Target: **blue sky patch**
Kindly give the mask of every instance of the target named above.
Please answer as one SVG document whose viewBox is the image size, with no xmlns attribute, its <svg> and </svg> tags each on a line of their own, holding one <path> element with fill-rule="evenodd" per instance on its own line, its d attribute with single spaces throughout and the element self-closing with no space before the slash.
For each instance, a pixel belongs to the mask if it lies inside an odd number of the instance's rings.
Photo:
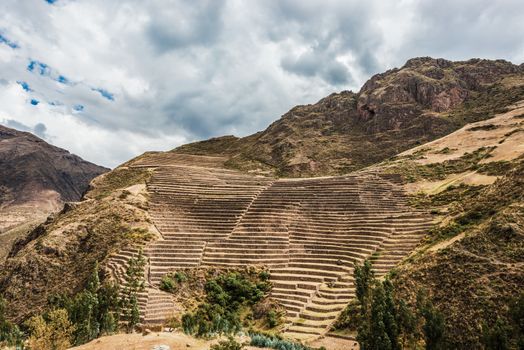
<svg viewBox="0 0 524 350">
<path fill-rule="evenodd" d="M 49 66 L 41 62 L 35 60 L 31 60 L 27 67 L 27 70 L 31 72 L 36 72 L 40 74 L 41 75 L 46 76 L 50 74 L 50 70 Z"/>
<path fill-rule="evenodd" d="M 102 97 L 103 97 L 109 100 L 114 101 L 114 94 L 113 94 L 106 90 L 101 88 L 92 88 L 92 90 L 100 93 Z"/>
<path fill-rule="evenodd" d="M 39 101 L 35 99 L 31 99 L 30 104 L 35 106 L 39 104 Z"/>
<path fill-rule="evenodd" d="M 70 85 L 71 83 L 71 81 L 64 76 L 63 75 L 59 75 L 57 79 L 55 80 L 58 82 L 63 84 Z"/>
<path fill-rule="evenodd" d="M 50 4 L 53 4 L 58 1 L 56 0 L 43 0 Z"/>
<path fill-rule="evenodd" d="M 78 105 L 74 105 L 73 108 L 74 111 L 78 111 L 79 112 L 84 110 L 84 106 L 79 104 Z"/>
<path fill-rule="evenodd" d="M 13 49 L 15 49 L 19 48 L 19 45 L 12 41 L 7 38 L 1 34 L 0 35 L 0 43 L 6 44 L 8 46 Z"/>
<path fill-rule="evenodd" d="M 29 86 L 27 82 L 23 81 L 17 81 L 17 82 L 23 89 L 24 90 L 27 92 L 31 92 L 32 90 Z"/>
</svg>

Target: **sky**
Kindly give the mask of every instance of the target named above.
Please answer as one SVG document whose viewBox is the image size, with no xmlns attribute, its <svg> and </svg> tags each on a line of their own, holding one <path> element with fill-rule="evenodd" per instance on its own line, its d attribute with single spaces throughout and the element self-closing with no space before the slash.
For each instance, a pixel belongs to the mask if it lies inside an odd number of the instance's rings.
<svg viewBox="0 0 524 350">
<path fill-rule="evenodd" d="M 374 74 L 403 65 L 407 59 L 419 56 L 441 57 L 453 60 L 463 60 L 476 57 L 509 60 L 517 64 L 524 62 L 524 0 L 360 0 L 90 0 L 1 0 L 0 5 L 0 124 L 33 133 L 51 143 L 98 164 L 113 167 L 148 150 L 168 150 L 185 143 L 223 135 L 245 136 L 263 129 L 295 105 L 313 103 L 333 92 L 348 90 L 358 91 L 364 82 Z"/>
</svg>

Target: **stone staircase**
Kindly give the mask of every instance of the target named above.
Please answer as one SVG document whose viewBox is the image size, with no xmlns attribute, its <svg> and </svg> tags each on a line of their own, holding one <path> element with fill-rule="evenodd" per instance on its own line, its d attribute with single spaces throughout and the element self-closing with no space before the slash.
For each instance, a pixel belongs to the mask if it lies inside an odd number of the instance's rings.
<svg viewBox="0 0 524 350">
<path fill-rule="evenodd" d="M 224 160 L 219 157 L 203 157 L 165 153 L 141 160 L 130 166 L 154 168 L 154 173 L 148 185 L 150 196 L 150 215 L 163 238 L 147 245 L 143 250 L 149 261 L 147 270 L 148 288 L 143 307 L 144 323 L 161 324 L 173 310 L 172 299 L 157 288 L 163 275 L 181 268 L 201 267 L 241 267 L 247 265 L 259 265 L 269 268 L 273 285 L 271 296 L 287 310 L 286 336 L 300 339 L 311 339 L 325 334 L 337 317 L 354 295 L 353 264 L 372 256 L 376 275 L 383 276 L 414 249 L 431 225 L 431 219 L 427 214 L 410 209 L 398 176 L 364 172 L 344 176 L 300 179 L 275 179 L 247 174 L 221 168 Z M 123 266 L 130 253 L 123 250 L 110 259 L 108 266 L 115 276 L 121 276 Z"/>
</svg>

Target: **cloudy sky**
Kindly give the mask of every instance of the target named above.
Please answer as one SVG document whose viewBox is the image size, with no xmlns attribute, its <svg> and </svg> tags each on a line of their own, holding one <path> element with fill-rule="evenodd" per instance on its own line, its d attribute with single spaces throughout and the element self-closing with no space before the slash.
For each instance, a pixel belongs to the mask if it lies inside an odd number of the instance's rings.
<svg viewBox="0 0 524 350">
<path fill-rule="evenodd" d="M 0 124 L 33 132 L 51 143 L 69 150 L 93 162 L 112 167 L 147 150 L 167 150 L 188 142 L 226 134 L 243 136 L 262 129 L 296 104 L 313 103 L 332 92 L 349 89 L 356 90 L 373 74 L 402 65 L 409 57 L 430 56 L 452 59 L 466 59 L 474 57 L 507 59 L 519 64 L 524 61 L 524 1 L 520 0 L 360 0 L 202 0 L 0 0 Z"/>
</svg>

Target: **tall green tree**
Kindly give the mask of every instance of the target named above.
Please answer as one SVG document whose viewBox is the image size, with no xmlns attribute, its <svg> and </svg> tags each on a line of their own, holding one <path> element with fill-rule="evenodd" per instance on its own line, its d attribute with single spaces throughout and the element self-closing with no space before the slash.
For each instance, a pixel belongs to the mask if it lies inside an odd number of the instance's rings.
<svg viewBox="0 0 524 350">
<path fill-rule="evenodd" d="M 377 283 L 375 279 L 371 264 L 368 259 L 361 265 L 355 263 L 354 270 L 354 274 L 356 291 L 356 295 L 360 309 L 360 319 L 361 321 L 357 329 L 357 341 L 359 342 L 361 350 L 366 350 L 371 349 L 371 312 L 372 293 L 374 285 Z"/>
<path fill-rule="evenodd" d="M 511 327 L 505 321 L 498 317 L 495 324 L 490 327 L 483 325 L 483 331 L 482 342 L 486 350 L 510 350 Z"/>
<path fill-rule="evenodd" d="M 369 338 L 367 342 L 369 347 L 364 350 L 392 350 L 393 346 L 388 334 L 385 321 L 388 317 L 387 312 L 385 291 L 382 284 L 378 284 L 373 290 L 373 296 L 371 308 L 371 314 Z"/>
<path fill-rule="evenodd" d="M 399 335 L 399 329 L 397 323 L 397 308 L 395 304 L 394 295 L 394 289 L 393 285 L 387 277 L 382 284 L 384 291 L 384 305 L 385 309 L 383 322 L 385 326 L 386 332 L 391 343 L 391 350 L 400 350 Z"/>
<path fill-rule="evenodd" d="M 516 338 L 517 346 L 519 350 L 524 350 L 524 293 L 522 293 L 510 304 L 510 314 L 513 324 L 513 329 L 514 337 Z"/>
<path fill-rule="evenodd" d="M 363 314 L 367 314 L 371 303 L 372 295 L 372 291 L 376 281 L 370 260 L 365 260 L 363 265 L 355 264 L 354 269 L 354 274 L 356 290 L 356 296 L 361 306 Z"/>
<path fill-rule="evenodd" d="M 79 345 L 85 343 L 102 335 L 114 333 L 117 329 L 118 321 L 120 310 L 119 289 L 116 284 L 108 282 L 100 283 L 99 270 L 98 264 L 95 264 L 91 275 L 87 282 L 84 290 L 71 297 L 65 296 L 58 296 L 51 299 L 50 304 L 55 308 L 62 308 L 67 310 L 68 316 L 75 328 L 73 335 L 73 345 Z"/>
<path fill-rule="evenodd" d="M 426 345 L 426 349 L 431 350 L 436 350 L 443 349 L 444 345 L 445 323 L 443 315 L 435 308 L 431 302 L 424 298 L 419 303 L 419 309 L 424 319 L 424 324 L 422 328 Z"/>
<path fill-rule="evenodd" d="M 139 293 L 145 290 L 145 277 L 144 279 L 146 260 L 141 250 L 139 250 L 137 256 L 129 259 L 125 277 L 125 284 L 122 295 L 121 302 L 124 320 L 126 320 L 128 331 L 131 331 L 139 322 L 140 313 L 139 315 L 138 297 Z"/>
<path fill-rule="evenodd" d="M 417 313 L 413 312 L 404 300 L 399 300 L 397 307 L 397 324 L 399 328 L 401 348 L 404 349 L 408 349 L 415 348 L 416 343 L 420 337 L 419 326 L 419 318 L 417 317 Z"/>
</svg>

